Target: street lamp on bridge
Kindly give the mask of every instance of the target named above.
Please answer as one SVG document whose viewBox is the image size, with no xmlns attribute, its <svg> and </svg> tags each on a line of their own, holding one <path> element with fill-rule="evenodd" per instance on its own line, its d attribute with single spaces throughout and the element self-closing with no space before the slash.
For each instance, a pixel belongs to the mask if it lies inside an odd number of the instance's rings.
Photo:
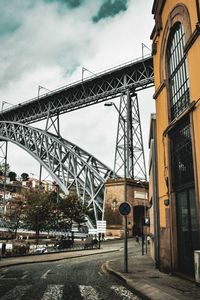
<svg viewBox="0 0 200 300">
<path fill-rule="evenodd" d="M 13 106 L 13 104 L 6 101 L 2 101 L 1 111 L 3 111 L 4 105 L 7 104 L 8 105 Z"/>
<path fill-rule="evenodd" d="M 41 89 L 45 90 L 49 92 L 53 92 L 51 90 L 47 88 L 40 85 L 38 85 L 38 99 L 40 96 L 40 91 Z"/>
</svg>

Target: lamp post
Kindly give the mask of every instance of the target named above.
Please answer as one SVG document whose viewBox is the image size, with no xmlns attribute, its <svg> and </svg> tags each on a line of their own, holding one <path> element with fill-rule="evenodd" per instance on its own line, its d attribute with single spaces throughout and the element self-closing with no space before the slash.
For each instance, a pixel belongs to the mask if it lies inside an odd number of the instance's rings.
<svg viewBox="0 0 200 300">
<path fill-rule="evenodd" d="M 5 141 L 5 154 L 4 161 L 5 159 L 4 175 L 3 192 L 3 215 L 7 214 L 6 213 L 6 177 L 7 165 L 7 161 L 8 145 L 8 141 Z M 8 105 L 13 106 L 13 104 L 9 102 L 3 100 L 2 103 L 1 108 L 1 112 L 3 112 L 4 106 L 4 105 Z"/>
<path fill-rule="evenodd" d="M 84 72 L 86 71 L 90 73 L 95 76 L 96 76 L 96 74 L 88 69 L 84 67 L 82 67 L 82 82 L 84 78 Z"/>
<path fill-rule="evenodd" d="M 38 100 L 40 96 L 40 91 L 41 89 L 45 90 L 49 92 L 53 92 L 51 90 L 47 88 L 40 85 L 38 85 Z"/>
<path fill-rule="evenodd" d="M 120 116 L 123 121 L 124 127 L 124 202 L 127 202 L 127 181 L 126 170 L 127 166 L 126 157 L 126 150 L 125 152 L 126 146 L 126 142 L 125 127 L 125 123 L 126 121 L 117 107 L 114 102 L 108 102 L 103 105 L 105 106 L 114 106 L 116 110 Z M 127 223 L 128 225 L 127 219 L 127 215 L 125 215 L 124 218 L 124 223 L 125 221 L 124 228 L 124 272 L 127 273 L 128 273 L 128 246 L 127 229 Z"/>
<path fill-rule="evenodd" d="M 13 106 L 13 104 L 6 101 L 2 101 L 1 111 L 3 112 L 4 105 L 6 104 L 12 106 Z"/>
<path fill-rule="evenodd" d="M 147 253 L 147 224 L 148 226 L 147 221 L 147 210 L 146 199 L 147 201 L 146 196 L 146 188 L 144 184 L 141 180 L 138 180 L 136 183 L 140 185 L 144 190 L 144 196 L 145 194 L 144 203 L 144 214 L 142 222 L 142 255 L 144 255 L 144 239 L 146 244 L 145 251 L 146 249 L 146 255 Z M 145 231 L 144 229 L 145 227 Z"/>
<path fill-rule="evenodd" d="M 40 244 L 39 243 L 39 236 L 40 228 L 41 212 L 42 206 L 40 205 L 36 205 L 35 207 L 36 211 L 35 209 L 36 226 L 36 245 Z"/>
</svg>

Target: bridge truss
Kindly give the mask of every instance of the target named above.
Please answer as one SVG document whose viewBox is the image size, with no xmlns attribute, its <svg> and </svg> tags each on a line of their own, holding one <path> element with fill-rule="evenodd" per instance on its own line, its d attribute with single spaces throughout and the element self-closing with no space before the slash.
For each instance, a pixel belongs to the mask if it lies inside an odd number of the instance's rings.
<svg viewBox="0 0 200 300">
<path fill-rule="evenodd" d="M 33 99 L 8 108 L 0 113 L 0 120 L 5 120 L 29 124 L 41 120 L 46 119 L 48 115 L 55 116 L 95 104 L 118 97 L 127 90 L 135 92 L 150 87 L 154 85 L 153 62 L 152 56 L 134 61 L 128 63 L 92 76 L 83 80 L 74 83 L 40 96 Z"/>
</svg>

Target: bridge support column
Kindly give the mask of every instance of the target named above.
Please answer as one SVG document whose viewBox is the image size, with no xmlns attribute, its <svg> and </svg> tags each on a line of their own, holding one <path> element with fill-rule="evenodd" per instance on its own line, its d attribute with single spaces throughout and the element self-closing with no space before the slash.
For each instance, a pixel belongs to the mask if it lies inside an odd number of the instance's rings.
<svg viewBox="0 0 200 300">
<path fill-rule="evenodd" d="M 0 141 L 0 163 L 3 168 L 2 167 L 3 179 L 3 196 L 0 203 L 0 216 L 2 216 L 6 214 L 6 184 L 7 166 L 7 160 L 8 146 L 8 142 L 6 141 Z"/>
<path fill-rule="evenodd" d="M 117 136 L 115 153 L 114 170 L 116 174 L 122 175 L 124 168 L 124 158 L 126 158 L 127 169 L 126 174 L 127 177 L 137 180 L 146 180 L 146 170 L 144 152 L 143 142 L 138 101 L 137 94 L 131 92 L 128 90 L 121 94 L 119 112 Z M 126 142 L 124 147 L 124 135 Z M 125 150 L 125 155 L 123 154 Z"/>
</svg>

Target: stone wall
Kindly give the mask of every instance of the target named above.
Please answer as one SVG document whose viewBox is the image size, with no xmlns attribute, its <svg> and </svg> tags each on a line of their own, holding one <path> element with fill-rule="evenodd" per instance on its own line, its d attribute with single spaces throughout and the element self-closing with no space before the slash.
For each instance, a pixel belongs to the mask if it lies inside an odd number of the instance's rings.
<svg viewBox="0 0 200 300">
<path fill-rule="evenodd" d="M 112 180 L 108 180 L 105 185 L 105 211 L 104 218 L 107 222 L 107 235 L 110 235 L 122 237 L 124 232 L 124 218 L 120 215 L 119 210 L 119 206 L 124 200 L 124 190 L 125 186 L 124 183 L 124 179 L 114 179 Z M 148 196 L 144 199 L 135 198 L 135 192 L 138 192 L 142 194 L 148 194 L 148 183 L 141 184 L 131 179 L 126 179 L 127 193 L 127 200 L 132 208 L 131 212 L 128 216 L 128 235 L 131 236 L 133 235 L 134 219 L 134 211 L 135 207 L 139 207 L 140 206 L 145 207 L 149 206 L 148 200 Z"/>
</svg>

